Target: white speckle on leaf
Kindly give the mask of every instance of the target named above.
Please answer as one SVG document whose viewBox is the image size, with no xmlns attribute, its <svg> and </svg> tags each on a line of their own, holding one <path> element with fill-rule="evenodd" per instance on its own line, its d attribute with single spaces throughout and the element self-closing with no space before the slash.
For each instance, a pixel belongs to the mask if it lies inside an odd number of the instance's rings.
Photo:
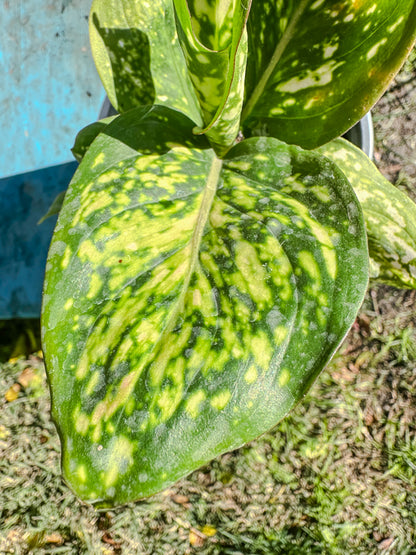
<svg viewBox="0 0 416 555">
<path fill-rule="evenodd" d="M 387 41 L 387 38 L 384 38 L 381 40 L 372 47 L 367 53 L 366 57 L 367 61 L 373 58 L 377 53 L 380 47 L 384 45 Z"/>
<path fill-rule="evenodd" d="M 317 9 L 322 6 L 325 0 L 316 0 L 312 5 L 310 9 L 312 11 L 316 10 Z"/>
<path fill-rule="evenodd" d="M 332 80 L 334 71 L 341 66 L 345 62 L 339 62 L 331 61 L 313 70 L 309 70 L 304 78 L 295 77 L 284 83 L 280 84 L 276 87 L 276 91 L 293 93 L 296 92 L 313 87 L 328 85 Z"/>
<path fill-rule="evenodd" d="M 338 48 L 340 46 L 337 44 L 333 45 L 329 45 L 324 48 L 324 52 L 323 55 L 324 59 L 327 59 L 332 57 L 332 56 Z"/>
</svg>

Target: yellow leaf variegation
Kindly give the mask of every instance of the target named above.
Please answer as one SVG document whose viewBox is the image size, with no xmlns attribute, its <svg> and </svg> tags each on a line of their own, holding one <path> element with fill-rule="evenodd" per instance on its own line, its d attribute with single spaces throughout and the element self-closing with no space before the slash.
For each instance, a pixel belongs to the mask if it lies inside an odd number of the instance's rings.
<svg viewBox="0 0 416 555">
<path fill-rule="evenodd" d="M 161 107 L 133 110 L 115 119 L 99 133 L 86 153 L 68 190 L 50 249 L 44 293 L 42 327 L 46 364 L 52 391 L 53 413 L 62 438 L 64 475 L 80 497 L 102 508 L 154 494 L 226 450 L 234 449 L 271 428 L 295 405 L 328 361 L 352 323 L 365 293 L 368 275 L 366 239 L 360 206 L 348 181 L 332 162 L 319 154 L 285 144 L 273 138 L 252 138 L 235 145 L 224 159 L 219 159 L 204 137 L 192 136 L 193 122 L 181 114 Z"/>
<path fill-rule="evenodd" d="M 369 250 L 372 261 L 372 276 L 379 281 L 398 287 L 411 288 L 416 288 L 416 204 L 406 195 L 388 181 L 362 151 L 344 139 L 338 139 L 319 148 L 318 151 L 336 163 L 349 180 L 355 191 L 362 207 L 367 230 Z"/>
</svg>

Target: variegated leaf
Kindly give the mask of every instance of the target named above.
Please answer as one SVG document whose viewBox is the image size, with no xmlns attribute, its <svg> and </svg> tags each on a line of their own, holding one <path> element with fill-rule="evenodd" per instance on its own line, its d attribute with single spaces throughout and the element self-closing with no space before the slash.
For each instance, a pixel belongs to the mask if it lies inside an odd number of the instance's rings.
<svg viewBox="0 0 416 555">
<path fill-rule="evenodd" d="M 272 135 L 287 142 L 313 149 L 341 135 L 363 116 L 382 94 L 412 47 L 416 36 L 416 0 L 290 0 L 283 2 L 276 0 L 264 0 L 253 3 L 248 22 L 249 52 L 246 82 L 246 98 L 242 116 L 246 134 Z"/>
<path fill-rule="evenodd" d="M 178 35 L 184 51 L 190 77 L 193 83 L 203 114 L 204 128 L 196 131 L 200 133 L 205 133 L 216 150 L 220 153 L 230 147 L 238 134 L 244 93 L 244 80 L 247 57 L 247 36 L 245 26 L 249 11 L 251 0 L 215 0 L 211 2 L 196 0 L 174 0 L 177 19 Z"/>
<path fill-rule="evenodd" d="M 155 106 L 151 111 L 135 110 L 118 117 L 96 138 L 83 159 L 66 196 L 49 253 L 43 303 L 42 330 L 46 364 L 52 391 L 53 413 L 62 438 L 64 475 L 80 497 L 101 507 L 122 503 L 155 493 L 221 453 L 244 444 L 274 426 L 302 396 L 329 359 L 355 318 L 367 285 L 368 257 L 362 212 L 348 181 L 335 165 L 320 155 L 286 145 L 273 138 L 253 138 L 234 146 L 224 160 L 218 159 L 203 137 L 187 140 L 194 123 L 179 114 Z"/>
<path fill-rule="evenodd" d="M 154 0 L 147 2 L 132 0 L 93 0 L 90 16 L 90 36 L 92 51 L 97 69 L 111 103 L 120 113 L 141 105 L 157 104 L 165 105 L 182 112 L 199 125 L 203 123 L 191 81 L 188 76 L 185 61 L 176 34 L 172 0 Z"/>
<path fill-rule="evenodd" d="M 372 277 L 382 282 L 401 288 L 416 288 L 416 205 L 408 196 L 391 184 L 361 150 L 344 139 L 338 139 L 319 148 L 318 151 L 336 163 L 349 180 L 355 191 L 362 207 L 367 230 L 369 250 L 371 261 Z"/>
</svg>

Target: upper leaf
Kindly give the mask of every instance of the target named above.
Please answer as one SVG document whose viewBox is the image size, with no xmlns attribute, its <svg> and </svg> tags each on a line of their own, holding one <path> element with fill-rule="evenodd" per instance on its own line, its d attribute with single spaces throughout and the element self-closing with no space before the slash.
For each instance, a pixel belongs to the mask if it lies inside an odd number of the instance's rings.
<svg viewBox="0 0 416 555">
<path fill-rule="evenodd" d="M 205 133 L 213 145 L 220 153 L 232 145 L 239 131 L 240 117 L 244 92 L 244 80 L 247 57 L 247 36 L 245 27 L 251 1 L 237 0 L 215 0 L 211 2 L 196 0 L 174 0 L 179 38 L 184 51 L 190 77 L 192 81 L 203 113 L 204 129 L 199 129 L 198 132 Z"/>
<path fill-rule="evenodd" d="M 200 110 L 187 71 L 182 51 L 177 38 L 172 0 L 153 0 L 149 3 L 135 0 L 93 0 L 90 16 L 90 36 L 92 51 L 98 72 L 111 103 L 120 113 L 135 107 L 155 103 L 168 106 L 182 112 L 193 120 L 198 125 L 202 124 Z"/>
<path fill-rule="evenodd" d="M 307 148 L 314 148 L 344 133 L 366 113 L 382 94 L 412 47 L 416 36 L 416 0 L 345 0 L 307 0 L 291 1 L 264 0 L 253 3 L 248 22 L 249 55 L 246 78 L 246 95 L 243 119 L 246 134 L 268 134 Z"/>
<path fill-rule="evenodd" d="M 344 139 L 338 139 L 319 148 L 320 152 L 336 163 L 349 180 L 357 195 L 362 207 L 367 230 L 369 250 L 372 261 L 371 267 L 372 271 L 371 276 L 382 282 L 398 287 L 407 288 L 416 288 L 416 204 L 401 191 L 391 184 L 361 150 Z"/>
<path fill-rule="evenodd" d="M 362 212 L 350 185 L 338 168 L 323 156 L 286 145 L 273 138 L 253 138 L 234 146 L 222 162 L 202 138 L 186 139 L 193 124 L 183 116 L 158 107 L 150 111 L 134 110 L 117 118 L 91 144 L 69 188 L 50 249 L 44 293 L 42 329 L 45 358 L 52 391 L 53 413 L 63 441 L 63 472 L 79 496 L 102 507 L 151 495 L 223 452 L 239 446 L 271 428 L 298 401 L 327 362 L 356 317 L 367 284 L 368 258 Z"/>
</svg>

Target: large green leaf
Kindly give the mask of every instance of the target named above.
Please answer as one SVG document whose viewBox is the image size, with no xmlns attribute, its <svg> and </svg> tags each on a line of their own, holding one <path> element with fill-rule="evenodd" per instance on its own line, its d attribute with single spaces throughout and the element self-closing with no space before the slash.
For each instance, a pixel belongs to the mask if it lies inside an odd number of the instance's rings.
<svg viewBox="0 0 416 555">
<path fill-rule="evenodd" d="M 80 497 L 101 507 L 122 503 L 155 493 L 221 453 L 241 445 L 274 426 L 303 395 L 334 352 L 355 318 L 366 288 L 368 255 L 361 209 L 348 180 L 334 164 L 321 155 L 285 145 L 274 138 L 253 138 L 236 145 L 222 161 L 200 136 L 187 141 L 194 123 L 179 114 L 157 106 L 149 111 L 136 109 L 117 118 L 99 134 L 85 155 L 67 193 L 49 252 L 43 302 L 42 329 L 45 360 L 51 385 L 53 414 L 61 435 L 65 477 Z"/>
<path fill-rule="evenodd" d="M 336 163 L 346 176 L 355 190 L 362 207 L 367 231 L 372 273 L 371 276 L 382 282 L 398 287 L 407 288 L 416 288 L 416 205 L 408 196 L 391 184 L 361 150 L 344 139 L 338 139 L 319 148 L 318 151 Z"/>
<path fill-rule="evenodd" d="M 97 69 L 111 103 L 121 113 L 137 106 L 155 103 L 168 106 L 181 111 L 199 125 L 202 123 L 199 107 L 186 68 L 184 57 L 176 35 L 172 0 L 154 0 L 147 2 L 132 0 L 93 0 L 90 16 L 90 36 L 92 51 Z"/>
<path fill-rule="evenodd" d="M 230 147 L 238 134 L 244 93 L 244 80 L 247 57 L 247 36 L 245 27 L 251 0 L 216 0 L 209 2 L 198 0 L 174 0 L 177 17 L 178 35 L 184 51 L 190 77 L 193 83 L 203 113 L 204 129 L 200 129 L 199 133 L 205 133 L 213 145 L 220 153 Z"/>
<path fill-rule="evenodd" d="M 416 0 L 288 0 L 284 2 L 277 0 L 264 0 L 253 3 L 248 22 L 249 54 L 246 82 L 246 97 L 243 117 L 246 134 L 268 134 L 290 143 L 298 144 L 307 148 L 314 148 L 341 135 L 365 114 L 382 94 L 412 47 L 416 34 Z"/>
</svg>

